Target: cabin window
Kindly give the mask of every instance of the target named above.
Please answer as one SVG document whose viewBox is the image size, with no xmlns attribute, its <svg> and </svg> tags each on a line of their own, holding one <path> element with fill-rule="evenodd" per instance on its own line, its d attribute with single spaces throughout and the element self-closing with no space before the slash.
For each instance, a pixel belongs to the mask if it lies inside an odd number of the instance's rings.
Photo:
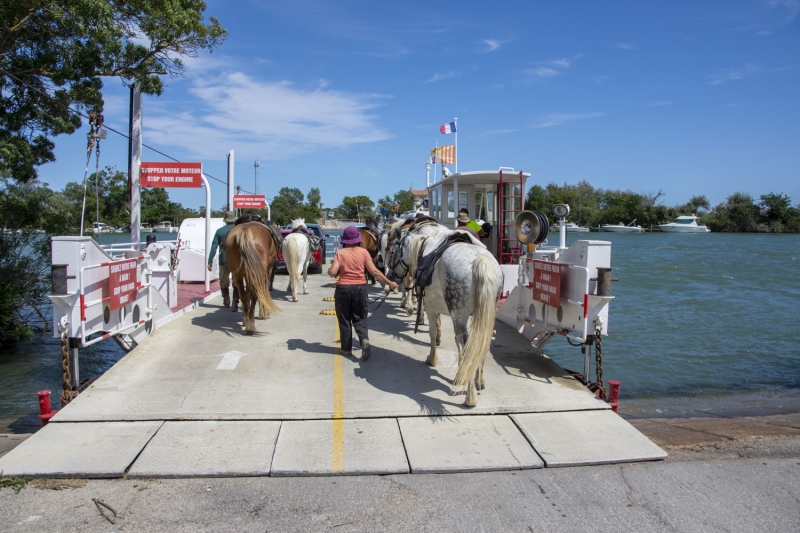
<svg viewBox="0 0 800 533">
<path fill-rule="evenodd" d="M 454 191 L 447 191 L 447 202 L 448 218 L 452 219 L 455 218 L 454 209 Z"/>
<path fill-rule="evenodd" d="M 473 210 L 470 209 L 469 202 L 469 191 L 463 190 L 459 190 L 459 212 L 463 208 L 467 209 L 471 216 L 473 214 Z"/>
</svg>

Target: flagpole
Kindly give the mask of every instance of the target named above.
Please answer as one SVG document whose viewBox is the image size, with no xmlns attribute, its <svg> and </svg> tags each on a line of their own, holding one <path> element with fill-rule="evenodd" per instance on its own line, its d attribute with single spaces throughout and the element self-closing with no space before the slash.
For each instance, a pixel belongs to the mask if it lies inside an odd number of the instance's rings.
<svg viewBox="0 0 800 533">
<path fill-rule="evenodd" d="M 458 130 L 457 123 L 458 119 L 457 116 L 454 120 L 455 126 L 456 126 L 454 136 L 455 134 L 455 172 L 458 173 L 458 151 L 457 147 L 458 143 L 457 138 L 458 140 L 458 136 L 457 134 Z"/>
<path fill-rule="evenodd" d="M 436 164 L 441 162 L 440 161 L 441 157 L 439 156 L 438 147 L 438 135 L 436 138 L 435 144 L 436 142 L 436 148 L 435 153 L 437 157 L 437 161 L 434 164 L 434 183 L 436 180 L 437 173 Z"/>
</svg>

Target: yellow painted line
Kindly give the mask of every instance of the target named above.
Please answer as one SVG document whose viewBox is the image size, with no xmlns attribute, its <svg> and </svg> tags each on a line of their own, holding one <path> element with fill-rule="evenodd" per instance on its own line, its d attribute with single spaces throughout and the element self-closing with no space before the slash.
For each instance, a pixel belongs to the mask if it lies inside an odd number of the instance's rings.
<svg viewBox="0 0 800 533">
<path fill-rule="evenodd" d="M 332 432 L 332 471 L 336 473 L 343 471 L 344 463 L 344 403 L 343 374 L 341 348 L 341 341 L 339 332 L 338 321 L 335 321 L 334 326 L 335 331 L 334 336 L 334 344 L 335 348 L 334 361 L 334 390 L 333 409 Z"/>
</svg>

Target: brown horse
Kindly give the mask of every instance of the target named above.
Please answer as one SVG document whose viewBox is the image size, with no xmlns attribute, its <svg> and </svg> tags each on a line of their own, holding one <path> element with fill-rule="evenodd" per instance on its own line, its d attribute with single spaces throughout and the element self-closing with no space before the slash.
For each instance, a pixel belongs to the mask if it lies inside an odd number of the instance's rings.
<svg viewBox="0 0 800 533">
<path fill-rule="evenodd" d="M 235 225 L 226 236 L 225 244 L 228 267 L 232 274 L 234 286 L 236 287 L 242 303 L 243 320 L 246 334 L 251 336 L 255 331 L 254 311 L 256 302 L 259 302 L 261 319 L 280 311 L 271 298 L 269 291 L 269 284 L 277 259 L 277 252 L 273 238 L 266 226 L 259 222 L 248 222 L 240 225 Z"/>
<path fill-rule="evenodd" d="M 375 235 L 372 231 L 362 227 L 363 228 L 357 228 L 361 236 L 361 241 L 359 246 L 367 250 L 373 262 L 377 268 L 377 263 L 376 259 L 378 254 L 380 237 Z M 366 274 L 372 285 L 375 285 L 375 279 L 367 272 Z"/>
</svg>

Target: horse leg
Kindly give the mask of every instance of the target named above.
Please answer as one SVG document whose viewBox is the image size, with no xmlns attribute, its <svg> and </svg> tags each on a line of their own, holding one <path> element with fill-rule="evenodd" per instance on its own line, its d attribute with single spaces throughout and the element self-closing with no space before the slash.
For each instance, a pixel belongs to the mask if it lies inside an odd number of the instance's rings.
<svg viewBox="0 0 800 533">
<path fill-rule="evenodd" d="M 484 368 L 482 361 L 477 370 L 475 378 L 475 385 L 476 389 L 480 391 L 485 389 L 485 385 Z"/>
<path fill-rule="evenodd" d="M 417 324 L 420 325 L 424 325 L 425 323 L 424 313 L 419 313 L 418 312 L 418 317 Z M 425 311 L 424 300 L 425 299 L 421 300 L 420 299 L 419 305 L 423 307 L 422 308 L 423 312 Z M 440 327 L 440 323 L 436 325 Z M 439 345 L 438 341 L 437 343 L 437 347 Z"/>
<path fill-rule="evenodd" d="M 435 343 L 436 341 L 436 346 L 440 346 L 441 342 L 441 314 L 436 313 L 436 325 L 437 331 L 436 338 Z"/>
<path fill-rule="evenodd" d="M 308 294 L 309 292 L 307 288 L 307 272 L 310 261 L 311 260 L 307 260 L 304 265 L 303 272 L 303 294 Z"/>
<path fill-rule="evenodd" d="M 457 314 L 451 314 L 453 324 L 458 355 L 458 367 L 462 364 L 464 348 L 467 338 L 467 325 L 466 321 L 461 321 Z M 464 392 L 462 391 L 458 391 L 454 389 L 451 389 L 450 395 L 456 395 Z M 437 324 L 439 324 L 441 319 L 439 314 Z M 471 379 L 469 385 L 473 385 Z M 469 394 L 469 388 L 468 386 L 467 394 Z"/>
<path fill-rule="evenodd" d="M 254 327 L 251 323 L 250 305 L 249 290 L 240 292 L 240 299 L 242 307 L 242 311 L 243 323 L 245 330 L 245 335 L 252 335 L 254 331 Z"/>
<path fill-rule="evenodd" d="M 431 366 L 438 366 L 438 355 L 436 347 L 437 343 L 435 342 L 437 334 L 437 322 L 434 317 L 430 316 L 431 311 L 428 311 L 429 314 L 428 319 L 431 326 L 429 330 L 430 342 L 430 353 L 425 363 Z"/>
</svg>

